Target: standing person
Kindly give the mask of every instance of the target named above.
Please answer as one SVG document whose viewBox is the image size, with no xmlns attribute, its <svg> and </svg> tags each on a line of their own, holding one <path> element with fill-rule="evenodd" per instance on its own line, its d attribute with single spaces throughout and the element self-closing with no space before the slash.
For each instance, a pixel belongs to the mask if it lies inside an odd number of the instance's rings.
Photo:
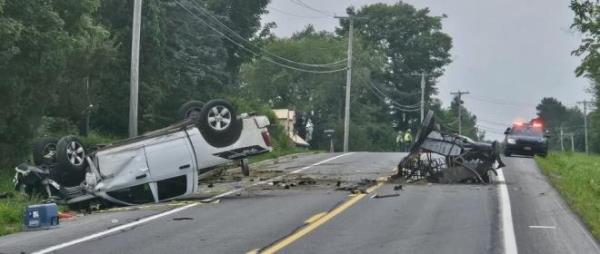
<svg viewBox="0 0 600 254">
<path fill-rule="evenodd" d="M 411 129 L 410 128 L 405 132 L 404 137 L 404 143 L 405 147 L 404 151 L 407 152 L 409 152 L 410 147 L 413 141 L 413 138 L 411 133 Z"/>
<path fill-rule="evenodd" d="M 403 144 L 404 138 L 403 131 L 399 130 L 396 138 L 396 146 L 401 152 L 404 148 Z"/>
</svg>

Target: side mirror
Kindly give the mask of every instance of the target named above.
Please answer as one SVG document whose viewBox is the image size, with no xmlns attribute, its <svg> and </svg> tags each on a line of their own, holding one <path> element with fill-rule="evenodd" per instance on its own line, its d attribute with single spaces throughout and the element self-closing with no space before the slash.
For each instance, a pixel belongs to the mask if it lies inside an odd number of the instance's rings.
<svg viewBox="0 0 600 254">
<path fill-rule="evenodd" d="M 507 128 L 504 132 L 505 136 L 506 135 L 510 134 L 511 130 L 510 126 L 509 128 Z"/>
</svg>

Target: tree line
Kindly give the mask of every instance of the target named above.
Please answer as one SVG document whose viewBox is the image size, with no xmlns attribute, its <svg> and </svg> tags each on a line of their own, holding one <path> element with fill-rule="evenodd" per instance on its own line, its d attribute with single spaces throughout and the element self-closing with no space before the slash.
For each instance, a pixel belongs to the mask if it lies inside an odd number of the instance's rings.
<svg viewBox="0 0 600 254">
<path fill-rule="evenodd" d="M 598 99 L 600 95 L 600 55 L 598 51 L 600 47 L 600 4 L 596 1 L 591 1 L 587 0 L 581 1 L 572 0 L 570 6 L 575 16 L 571 28 L 580 32 L 582 36 L 581 45 L 572 51 L 572 54 L 577 56 L 582 57 L 582 61 L 575 71 L 576 75 L 588 78 L 592 84 L 590 90 L 594 97 L 593 105 L 595 109 L 587 112 L 589 128 L 589 144 L 590 150 L 597 153 L 600 152 L 600 116 L 599 103 Z"/>
<path fill-rule="evenodd" d="M 242 112 L 267 108 L 290 108 L 304 113 L 314 126 L 312 148 L 322 149 L 328 146 L 323 130 L 336 129 L 336 143 L 341 144 L 345 81 L 346 48 L 349 21 L 342 19 L 336 32 L 317 31 L 310 25 L 288 38 L 277 37 L 271 31 L 277 24 L 261 22 L 261 16 L 267 13 L 268 0 L 145 0 L 142 9 L 139 124 L 141 132 L 163 127 L 177 120 L 176 111 L 181 104 L 192 99 L 203 101 L 220 97 L 231 99 Z M 88 114 L 91 130 L 119 137 L 127 134 L 129 95 L 129 71 L 131 51 L 131 26 L 133 1 L 113 0 L 0 0 L 0 165 L 18 162 L 27 156 L 31 139 L 48 134 L 48 126 L 71 126 L 70 132 L 84 131 Z M 435 97 L 437 90 L 436 80 L 450 62 L 451 37 L 443 31 L 441 22 L 444 16 L 432 16 L 427 8 L 419 9 L 402 2 L 392 4 L 372 4 L 357 9 L 347 8 L 348 14 L 356 17 L 355 26 L 350 148 L 354 150 L 393 151 L 396 131 L 418 128 L 419 121 L 420 77 L 412 74 L 427 72 L 426 105 L 445 121 L 455 116 L 458 104 L 445 109 Z M 475 126 L 476 118 L 463 107 L 464 128 L 470 128 L 468 135 L 474 137 L 482 134 Z"/>
</svg>

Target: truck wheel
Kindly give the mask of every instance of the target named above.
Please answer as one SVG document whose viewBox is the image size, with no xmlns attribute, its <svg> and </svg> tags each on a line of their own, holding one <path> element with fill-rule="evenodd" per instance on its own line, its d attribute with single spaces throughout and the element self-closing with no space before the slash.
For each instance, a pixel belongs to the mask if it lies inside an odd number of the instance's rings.
<svg viewBox="0 0 600 254">
<path fill-rule="evenodd" d="M 55 164 L 56 160 L 56 150 L 58 139 L 50 137 L 42 138 L 34 141 L 32 149 L 32 155 L 34 164 L 38 166 L 41 165 L 51 165 Z"/>
<path fill-rule="evenodd" d="M 178 111 L 178 116 L 183 120 L 190 118 L 199 118 L 204 104 L 203 102 L 195 100 L 193 100 L 187 102 L 180 107 Z"/>
<path fill-rule="evenodd" d="M 240 160 L 240 165 L 243 176 L 248 176 L 250 175 L 249 168 L 249 162 L 247 158 L 244 158 Z"/>
<path fill-rule="evenodd" d="M 200 113 L 200 117 L 197 122 L 198 127 L 204 138 L 210 145 L 217 147 L 225 147 L 233 144 L 239 139 L 242 129 L 242 120 L 238 119 L 235 111 L 230 103 L 225 100 L 220 99 L 216 99 L 208 102 L 204 105 Z"/>
<path fill-rule="evenodd" d="M 73 136 L 65 136 L 58 141 L 57 146 L 57 150 L 56 155 L 57 165 L 60 170 L 68 172 L 85 172 L 86 164 L 86 155 L 85 150 L 83 144 L 77 137 Z"/>
</svg>

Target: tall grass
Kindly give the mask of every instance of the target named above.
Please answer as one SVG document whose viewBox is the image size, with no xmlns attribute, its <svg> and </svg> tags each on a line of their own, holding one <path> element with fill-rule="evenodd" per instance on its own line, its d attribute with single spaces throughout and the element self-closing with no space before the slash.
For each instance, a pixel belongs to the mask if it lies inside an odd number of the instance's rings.
<svg viewBox="0 0 600 254">
<path fill-rule="evenodd" d="M 589 156 L 584 154 L 574 153 L 550 153 L 547 158 L 536 157 L 536 160 L 544 173 L 549 178 L 551 182 L 557 189 L 572 208 L 582 219 L 597 239 L 600 239 L 600 156 L 596 155 Z"/>
</svg>

